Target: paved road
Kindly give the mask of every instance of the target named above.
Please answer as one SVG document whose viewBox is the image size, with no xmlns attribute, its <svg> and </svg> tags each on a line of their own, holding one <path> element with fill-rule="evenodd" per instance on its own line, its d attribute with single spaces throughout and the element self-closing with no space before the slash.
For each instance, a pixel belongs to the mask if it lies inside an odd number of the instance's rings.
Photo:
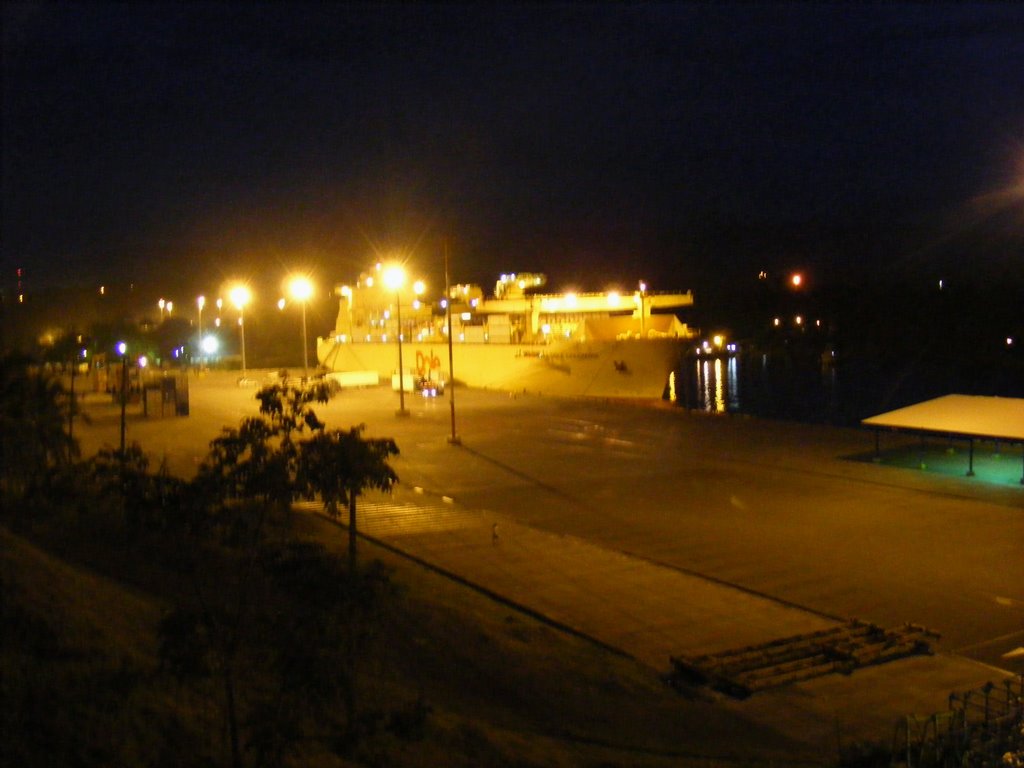
<svg viewBox="0 0 1024 768">
<path fill-rule="evenodd" d="M 402 451 L 395 464 L 403 483 L 399 501 L 415 509 L 447 504 L 453 511 L 396 529 L 394 509 L 369 530 L 386 541 L 602 640 L 658 667 L 668 650 L 725 649 L 765 635 L 782 636 L 850 616 L 888 626 L 917 622 L 941 633 L 940 655 L 859 672 L 851 678 L 828 678 L 733 705 L 780 730 L 816 742 L 828 738 L 832 719 L 841 717 L 857 735 L 888 728 L 894 714 L 941 708 L 946 693 L 1022 668 L 1002 655 L 1024 644 L 1024 491 L 1017 482 L 1021 448 L 1003 449 L 1007 477 L 990 482 L 881 465 L 862 460 L 874 445 L 868 432 L 736 418 L 713 418 L 670 409 L 458 391 L 457 425 L 462 446 L 449 445 L 449 401 L 407 396 L 409 418 L 396 418 L 397 396 L 382 389 L 347 392 L 317 411 L 332 427 L 366 423 L 370 434 L 395 437 Z M 239 390 L 226 376 L 194 380 L 188 419 L 131 420 L 128 436 L 167 461 L 172 471 L 189 475 L 219 428 L 257 410 L 250 390 Z M 86 451 L 118 437 L 108 409 L 80 431 Z M 499 525 L 500 547 L 491 540 L 493 524 Z M 597 603 L 580 596 L 600 593 Z"/>
</svg>

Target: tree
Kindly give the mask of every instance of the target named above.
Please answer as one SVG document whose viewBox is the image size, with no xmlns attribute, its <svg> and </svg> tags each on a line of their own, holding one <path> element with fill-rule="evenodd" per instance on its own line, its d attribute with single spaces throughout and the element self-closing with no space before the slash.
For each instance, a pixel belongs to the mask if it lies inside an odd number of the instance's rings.
<svg viewBox="0 0 1024 768">
<path fill-rule="evenodd" d="M 308 498 L 321 498 L 330 516 L 337 516 L 337 504 L 347 502 L 349 514 L 349 567 L 352 572 L 356 570 L 357 498 L 368 489 L 390 491 L 398 480 L 397 475 L 388 463 L 389 458 L 400 453 L 396 443 L 390 438 L 363 438 L 364 424 L 347 430 L 320 431 L 299 444 L 299 489 Z"/>
<path fill-rule="evenodd" d="M 174 610 L 161 626 L 162 656 L 166 666 L 182 677 L 213 677 L 222 691 L 232 766 L 241 766 L 246 748 L 259 754 L 259 761 L 278 762 L 289 741 L 299 737 L 306 721 L 298 715 L 315 700 L 331 712 L 343 701 L 347 722 L 343 742 L 353 746 L 359 737 L 355 690 L 356 660 L 380 592 L 378 570 L 357 571 L 355 556 L 356 498 L 369 487 L 388 491 L 398 479 L 386 460 L 399 451 L 392 439 L 372 440 L 362 438 L 363 427 L 328 431 L 312 409 L 312 402 L 326 402 L 330 393 L 325 384 L 302 388 L 277 383 L 259 390 L 260 416 L 244 419 L 238 428 L 227 428 L 213 441 L 188 494 L 206 513 L 206 522 L 191 529 L 199 535 L 186 557 L 193 557 L 194 602 Z M 319 495 L 332 510 L 340 500 L 350 505 L 350 564 L 346 571 L 324 552 L 288 542 L 287 527 L 291 502 L 302 495 L 309 498 Z M 279 685 L 273 697 L 242 687 L 240 673 L 252 659 L 266 660 L 268 653 L 275 661 L 272 671 Z"/>
<path fill-rule="evenodd" d="M 20 498 L 28 491 L 42 486 L 46 477 L 54 470 L 69 466 L 79 453 L 78 444 L 67 431 L 70 400 L 64 387 L 56 377 L 31 367 L 27 359 L 13 356 L 0 357 L 0 494 L 5 498 Z"/>
</svg>

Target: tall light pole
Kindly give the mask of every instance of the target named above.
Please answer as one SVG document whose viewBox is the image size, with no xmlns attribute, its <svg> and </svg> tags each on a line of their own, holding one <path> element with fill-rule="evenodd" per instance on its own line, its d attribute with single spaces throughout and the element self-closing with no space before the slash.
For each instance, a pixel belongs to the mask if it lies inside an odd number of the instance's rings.
<svg viewBox="0 0 1024 768">
<path fill-rule="evenodd" d="M 125 461 L 126 425 L 127 369 L 127 359 L 126 355 L 127 347 L 126 342 L 122 341 L 117 344 L 117 350 L 121 357 L 120 410 L 120 456 L 122 469 Z"/>
<path fill-rule="evenodd" d="M 394 265 L 387 268 L 383 275 L 384 284 L 395 293 L 398 343 L 398 368 L 400 403 L 400 407 L 396 415 L 401 416 L 408 416 L 409 412 L 405 409 L 404 390 L 404 369 L 402 355 L 402 330 L 400 306 L 400 290 L 406 279 L 405 270 L 400 266 Z"/>
<path fill-rule="evenodd" d="M 197 297 L 198 317 L 198 337 L 197 352 L 199 353 L 200 367 L 202 367 L 202 350 L 203 346 L 202 321 L 202 312 L 205 305 L 205 296 L 201 295 Z"/>
<path fill-rule="evenodd" d="M 246 359 L 244 325 L 244 307 L 251 299 L 251 293 L 247 286 L 241 284 L 237 284 L 230 289 L 229 297 L 239 312 L 240 341 L 241 347 L 242 379 L 246 379 Z"/>
<path fill-rule="evenodd" d="M 290 279 L 288 287 L 289 292 L 293 299 L 299 302 L 302 307 L 302 325 L 304 381 L 308 379 L 308 349 L 306 315 L 306 305 L 313 293 L 313 286 L 311 281 L 305 276 L 297 275 Z"/>
<path fill-rule="evenodd" d="M 161 297 L 157 302 L 160 313 L 160 320 L 162 324 L 164 310 L 166 305 L 166 301 Z"/>
<path fill-rule="evenodd" d="M 449 369 L 449 380 L 448 384 L 451 420 L 451 434 L 448 440 L 449 444 L 460 445 L 461 441 L 456 432 L 455 399 L 455 381 L 453 365 L 453 348 L 451 306 L 451 295 L 449 279 L 448 248 L 446 239 L 444 246 L 445 282 L 445 299 L 448 345 Z"/>
<path fill-rule="evenodd" d="M 640 316 L 641 326 L 641 337 L 643 337 L 645 330 L 645 299 L 647 287 L 646 283 L 642 279 L 639 283 Z"/>
</svg>

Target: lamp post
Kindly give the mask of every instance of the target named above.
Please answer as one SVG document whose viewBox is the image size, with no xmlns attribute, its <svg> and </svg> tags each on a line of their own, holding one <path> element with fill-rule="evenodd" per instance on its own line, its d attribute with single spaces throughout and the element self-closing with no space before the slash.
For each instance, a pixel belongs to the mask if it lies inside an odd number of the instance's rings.
<svg viewBox="0 0 1024 768">
<path fill-rule="evenodd" d="M 647 287 L 646 283 L 642 279 L 639 283 L 640 314 L 641 328 L 641 337 L 643 337 L 645 330 L 645 308 L 644 303 Z"/>
<path fill-rule="evenodd" d="M 306 315 L 306 305 L 313 292 L 313 286 L 311 281 L 305 276 L 298 275 L 291 278 L 289 282 L 289 292 L 293 299 L 299 302 L 302 308 L 303 363 L 304 369 L 303 381 L 305 382 L 308 377 L 308 349 Z"/>
<path fill-rule="evenodd" d="M 202 328 L 202 312 L 205 305 L 205 296 L 201 295 L 197 297 L 198 317 L 198 337 L 197 352 L 199 353 L 200 367 L 202 367 L 202 343 L 203 339 Z"/>
<path fill-rule="evenodd" d="M 405 409 L 404 390 L 404 370 L 402 354 L 402 330 L 400 306 L 400 288 L 404 284 L 406 277 L 405 271 L 401 266 L 393 265 L 386 270 L 383 275 L 385 285 L 395 292 L 398 347 L 398 368 L 400 403 L 400 407 L 396 416 L 408 416 L 409 412 Z"/>
<path fill-rule="evenodd" d="M 244 285 L 238 284 L 230 289 L 229 297 L 239 312 L 240 341 L 241 349 L 242 379 L 246 379 L 246 359 L 244 325 L 244 307 L 251 299 L 251 291 Z"/>
<path fill-rule="evenodd" d="M 448 248 L 446 239 L 444 246 L 445 282 L 445 291 L 446 297 L 445 302 L 448 344 L 449 372 L 448 390 L 450 406 L 451 426 L 451 434 L 448 439 L 450 445 L 462 445 L 456 431 L 455 392 L 455 381 L 453 365 L 453 349 L 451 307 L 451 293 L 449 279 Z"/>
<path fill-rule="evenodd" d="M 126 353 L 127 347 L 126 342 L 122 341 L 117 344 L 117 350 L 121 357 L 120 410 L 120 457 L 123 468 L 125 458 L 126 427 L 127 367 L 127 360 Z"/>
<path fill-rule="evenodd" d="M 162 324 L 164 310 L 166 305 L 166 301 L 161 297 L 157 302 L 160 313 L 160 320 Z"/>
</svg>

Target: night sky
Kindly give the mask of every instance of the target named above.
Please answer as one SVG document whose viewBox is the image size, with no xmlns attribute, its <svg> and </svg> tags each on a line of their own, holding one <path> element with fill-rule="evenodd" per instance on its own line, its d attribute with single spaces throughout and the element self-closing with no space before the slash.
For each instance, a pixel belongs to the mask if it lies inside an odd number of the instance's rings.
<svg viewBox="0 0 1024 768">
<path fill-rule="evenodd" d="M 546 271 L 554 288 L 599 289 L 644 278 L 656 288 L 708 289 L 770 269 L 804 268 L 821 279 L 861 268 L 937 271 L 957 263 L 1024 274 L 1024 7 L 1013 5 L 779 5 L 653 4 L 397 5 L 4 3 L 3 9 L 3 281 L 22 266 L 34 285 L 133 280 L 166 283 L 169 291 L 205 290 L 227 276 L 267 277 L 301 266 L 329 284 L 351 279 L 374 259 L 401 253 L 415 269 L 439 280 L 442 240 L 449 240 L 454 280 L 492 284 L 499 271 Z"/>
</svg>

